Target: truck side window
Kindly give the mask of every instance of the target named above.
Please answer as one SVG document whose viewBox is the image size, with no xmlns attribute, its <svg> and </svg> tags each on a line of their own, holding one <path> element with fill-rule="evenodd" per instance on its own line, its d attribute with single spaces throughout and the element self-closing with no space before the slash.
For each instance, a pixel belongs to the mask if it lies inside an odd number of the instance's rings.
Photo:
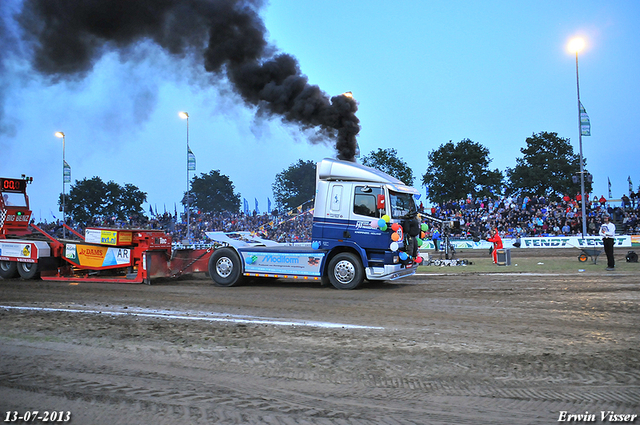
<svg viewBox="0 0 640 425">
<path fill-rule="evenodd" d="M 354 196 L 354 208 L 353 213 L 370 217 L 377 217 L 378 215 L 376 205 L 377 195 L 382 194 L 382 190 L 380 187 L 356 186 Z"/>
</svg>

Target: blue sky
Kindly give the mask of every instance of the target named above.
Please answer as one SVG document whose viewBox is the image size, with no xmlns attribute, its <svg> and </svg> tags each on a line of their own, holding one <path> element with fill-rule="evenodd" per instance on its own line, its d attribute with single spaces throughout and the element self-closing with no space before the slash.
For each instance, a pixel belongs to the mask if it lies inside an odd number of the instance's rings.
<svg viewBox="0 0 640 425">
<path fill-rule="evenodd" d="M 594 195 L 608 195 L 607 178 L 615 199 L 627 192 L 629 175 L 636 190 L 640 182 L 639 107 L 640 81 L 640 1 L 550 1 L 522 2 L 504 1 L 394 2 L 372 1 L 287 1 L 271 1 L 260 9 L 270 44 L 298 59 L 302 73 L 330 97 L 350 90 L 357 101 L 361 129 L 357 139 L 363 155 L 379 148 L 393 148 L 414 170 L 416 188 L 425 193 L 419 182 L 428 165 L 427 154 L 444 143 L 468 138 L 489 148 L 492 168 L 513 167 L 527 136 L 547 130 L 569 139 L 578 153 L 578 122 L 575 57 L 566 47 L 572 37 L 581 35 L 587 43 L 579 58 L 581 100 L 590 117 L 592 136 L 582 138 L 587 167 L 594 177 Z M 29 192 L 35 220 L 51 220 L 62 188 L 62 143 L 53 133 L 63 131 L 66 135 L 66 159 L 72 168 L 72 181 L 96 176 L 122 184 L 131 183 L 147 193 L 149 205 L 172 212 L 186 188 L 186 122 L 178 117 L 180 110 L 189 112 L 189 144 L 197 159 L 197 175 L 217 169 L 231 178 L 237 192 L 264 211 L 276 174 L 300 159 L 315 161 L 336 155 L 332 144 L 311 144 L 309 134 L 278 119 L 258 119 L 224 80 L 213 79 L 189 61 L 174 57 L 157 46 L 142 42 L 124 51 L 106 51 L 86 75 L 54 80 L 33 70 L 12 15 L 21 8 L 21 0 L 2 0 L 0 12 L 13 41 L 3 48 L 0 87 L 3 114 L 0 137 L 0 174 L 4 177 L 34 176 Z"/>
</svg>

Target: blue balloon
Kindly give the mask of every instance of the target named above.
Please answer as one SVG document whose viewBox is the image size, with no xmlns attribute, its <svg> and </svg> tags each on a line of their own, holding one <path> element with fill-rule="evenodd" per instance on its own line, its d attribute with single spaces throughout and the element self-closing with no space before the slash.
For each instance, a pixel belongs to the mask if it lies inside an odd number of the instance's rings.
<svg viewBox="0 0 640 425">
<path fill-rule="evenodd" d="M 406 260 L 408 258 L 408 254 L 405 253 L 407 252 L 400 252 L 399 256 L 401 260 Z"/>
<path fill-rule="evenodd" d="M 378 220 L 378 227 L 380 228 L 384 227 L 386 229 L 387 225 L 386 227 L 387 224 L 385 220 L 381 218 L 381 219 Z"/>
<path fill-rule="evenodd" d="M 315 241 L 312 244 L 312 249 L 316 250 L 319 249 L 320 245 L 319 242 Z"/>
</svg>

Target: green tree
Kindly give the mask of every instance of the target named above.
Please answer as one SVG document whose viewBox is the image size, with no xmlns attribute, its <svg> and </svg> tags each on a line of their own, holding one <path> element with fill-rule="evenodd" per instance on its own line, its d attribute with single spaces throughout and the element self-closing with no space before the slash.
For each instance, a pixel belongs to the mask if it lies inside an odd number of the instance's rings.
<svg viewBox="0 0 640 425">
<path fill-rule="evenodd" d="M 195 207 L 204 212 L 215 213 L 225 211 L 235 212 L 239 211 L 240 205 L 240 194 L 234 192 L 235 188 L 228 176 L 220 174 L 220 170 L 212 170 L 207 174 L 201 173 L 201 177 L 193 176 L 191 183 L 191 199 L 190 206 Z M 186 193 L 182 201 L 183 205 L 186 205 Z"/>
<path fill-rule="evenodd" d="M 309 161 L 298 160 L 298 162 L 289 166 L 289 167 L 276 175 L 276 179 L 272 186 L 275 201 L 277 208 L 287 211 L 295 208 L 306 202 L 314 199 L 315 191 L 315 187 L 316 165 L 314 161 L 308 160 Z"/>
<path fill-rule="evenodd" d="M 503 175 L 498 169 L 490 170 L 489 165 L 492 160 L 489 156 L 489 150 L 480 144 L 467 139 L 455 144 L 451 141 L 428 153 L 429 165 L 422 181 L 423 185 L 429 189 L 429 199 L 438 203 L 446 202 L 452 200 L 465 199 L 469 194 L 473 197 L 494 196 L 502 192 Z"/>
<path fill-rule="evenodd" d="M 146 194 L 130 183 L 123 187 L 112 181 L 104 183 L 100 177 L 95 176 L 90 179 L 77 180 L 75 184 L 71 185 L 70 192 L 65 198 L 66 211 L 77 223 L 86 223 L 91 221 L 95 218 L 115 217 L 119 220 L 126 220 L 135 215 L 143 213 L 142 205 L 146 200 Z M 62 194 L 60 194 L 59 204 L 62 208 Z"/>
<path fill-rule="evenodd" d="M 121 196 L 118 203 L 120 210 L 120 217 L 125 218 L 140 216 L 144 215 L 144 211 L 142 205 L 147 199 L 147 193 L 140 191 L 134 184 L 127 183 L 125 186 L 121 188 Z"/>
<path fill-rule="evenodd" d="M 68 214 L 72 217 L 75 222 L 82 223 L 86 223 L 90 221 L 95 217 L 102 217 L 104 208 L 106 189 L 106 185 L 101 178 L 95 176 L 90 179 L 85 178 L 72 184 L 69 193 L 66 197 L 65 203 Z"/>
<path fill-rule="evenodd" d="M 526 148 L 521 148 L 521 152 L 524 156 L 516 159 L 516 167 L 506 169 L 508 180 L 507 192 L 511 194 L 552 196 L 566 194 L 572 195 L 580 191 L 580 185 L 572 182 L 572 175 L 579 175 L 580 167 L 579 155 L 573 153 L 573 149 L 568 139 L 560 137 L 554 132 L 541 132 L 526 139 Z M 591 183 L 585 182 L 585 193 L 591 193 Z"/>
<path fill-rule="evenodd" d="M 105 192 L 103 196 L 103 204 L 102 215 L 106 217 L 115 217 L 118 219 L 125 219 L 120 212 L 120 206 L 119 204 L 122 198 L 122 187 L 118 184 L 112 181 L 110 181 L 105 184 Z"/>
<path fill-rule="evenodd" d="M 415 180 L 412 169 L 407 164 L 407 163 L 398 157 L 396 149 L 391 148 L 383 149 L 379 148 L 377 151 L 373 151 L 362 158 L 362 164 L 382 171 L 400 180 L 411 187 Z"/>
</svg>

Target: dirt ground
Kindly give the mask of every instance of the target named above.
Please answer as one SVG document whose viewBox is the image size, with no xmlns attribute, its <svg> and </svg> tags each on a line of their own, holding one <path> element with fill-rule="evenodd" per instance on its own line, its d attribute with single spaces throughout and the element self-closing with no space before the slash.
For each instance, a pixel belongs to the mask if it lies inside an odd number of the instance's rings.
<svg viewBox="0 0 640 425">
<path fill-rule="evenodd" d="M 203 275 L 145 285 L 0 280 L 0 413 L 7 424 L 7 412 L 50 411 L 69 413 L 72 424 L 532 424 L 610 422 L 600 412 L 640 415 L 640 276 L 636 273 L 460 273 L 454 268 L 386 283 L 369 283 L 356 291 L 342 291 L 303 281 L 258 281 L 232 288 L 217 288 Z M 640 423 L 630 415 L 628 423 Z"/>
</svg>

